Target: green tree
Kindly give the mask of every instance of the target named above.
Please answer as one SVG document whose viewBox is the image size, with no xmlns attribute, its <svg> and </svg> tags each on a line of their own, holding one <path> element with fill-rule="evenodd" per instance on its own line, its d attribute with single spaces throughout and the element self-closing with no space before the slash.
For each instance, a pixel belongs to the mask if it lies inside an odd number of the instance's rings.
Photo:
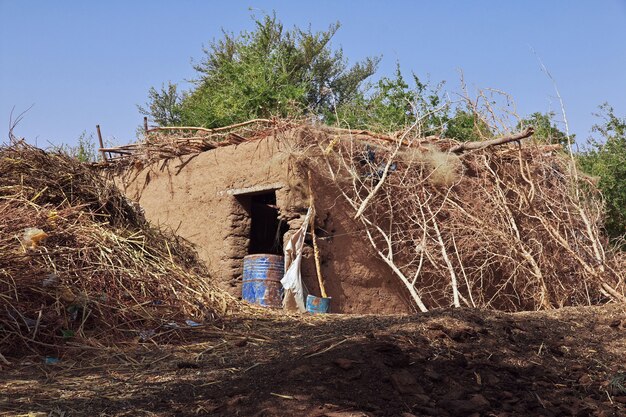
<svg viewBox="0 0 626 417">
<path fill-rule="evenodd" d="M 457 108 L 454 115 L 447 121 L 444 136 L 453 139 L 463 142 L 472 141 L 479 141 L 493 137 L 493 133 L 488 124 L 473 111 L 461 108 Z"/>
<path fill-rule="evenodd" d="M 139 107 L 142 113 L 150 116 L 158 123 L 170 125 L 189 125 L 211 127 L 222 126 L 258 117 L 287 116 L 327 114 L 332 108 L 355 98 L 359 91 L 362 83 L 376 71 L 379 58 L 368 58 L 349 67 L 341 49 L 331 49 L 330 43 L 340 26 L 338 23 L 331 25 L 327 31 L 315 32 L 300 29 L 286 30 L 274 14 L 255 21 L 256 30 L 235 35 L 224 31 L 222 39 L 212 42 L 204 51 L 205 57 L 195 68 L 199 76 L 190 92 L 180 94 L 173 83 L 159 92 L 152 88 L 149 92 L 149 101 L 145 107 Z"/>
<path fill-rule="evenodd" d="M 616 116 L 614 110 L 609 104 L 605 103 L 600 107 L 601 113 L 597 115 L 604 121 L 595 125 L 592 131 L 600 136 L 589 140 L 589 149 L 578 155 L 578 160 L 583 170 L 589 174 L 599 178 L 598 185 L 604 197 L 606 208 L 605 228 L 610 237 L 617 239 L 623 239 L 626 232 L 626 118 L 620 118 Z M 622 240 L 621 246 L 626 247 Z"/>
<path fill-rule="evenodd" d="M 162 84 L 160 92 L 153 87 L 150 88 L 148 92 L 149 101 L 146 108 L 139 106 L 139 111 L 145 115 L 150 115 L 155 122 L 163 126 L 180 125 L 181 121 L 181 107 L 183 95 L 179 93 L 177 85 L 168 81 L 167 87 Z"/>
<path fill-rule="evenodd" d="M 340 123 L 356 129 L 371 129 L 379 131 L 396 131 L 410 125 L 418 118 L 422 119 L 421 129 L 423 135 L 439 134 L 447 119 L 447 106 L 441 106 L 442 101 L 440 92 L 443 82 L 433 88 L 422 82 L 416 75 L 412 74 L 414 87 L 410 86 L 403 76 L 399 64 L 397 64 L 394 78 L 384 77 L 367 91 L 360 91 L 353 99 L 338 106 L 334 114 L 328 114 L 326 118 L 328 123 Z"/>
<path fill-rule="evenodd" d="M 567 135 L 567 134 L 560 130 L 554 121 L 555 113 L 551 112 L 545 113 L 535 112 L 528 117 L 521 120 L 517 125 L 517 129 L 520 131 L 529 126 L 534 127 L 533 139 L 540 142 L 550 144 L 561 144 L 566 150 L 570 139 L 573 143 L 575 135 L 570 135 L 569 140 Z"/>
</svg>

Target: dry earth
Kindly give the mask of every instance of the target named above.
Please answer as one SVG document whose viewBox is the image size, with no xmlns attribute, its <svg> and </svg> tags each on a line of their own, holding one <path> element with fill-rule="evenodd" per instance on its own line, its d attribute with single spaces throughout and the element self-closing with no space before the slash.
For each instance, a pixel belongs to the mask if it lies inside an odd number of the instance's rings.
<svg viewBox="0 0 626 417">
<path fill-rule="evenodd" d="M 56 365 L 45 365 L 42 356 L 7 357 L 11 365 L 3 364 L 0 380 L 0 410 L 2 415 L 53 416 L 299 416 L 316 417 L 405 416 L 626 416 L 626 304 L 587 308 L 569 308 L 547 312 L 510 314 L 466 309 L 436 311 L 413 316 L 341 316 L 290 318 L 277 316 L 231 319 L 220 329 L 213 326 L 186 330 L 176 342 L 164 335 L 152 342 L 131 341 L 112 349 L 68 349 Z"/>
</svg>

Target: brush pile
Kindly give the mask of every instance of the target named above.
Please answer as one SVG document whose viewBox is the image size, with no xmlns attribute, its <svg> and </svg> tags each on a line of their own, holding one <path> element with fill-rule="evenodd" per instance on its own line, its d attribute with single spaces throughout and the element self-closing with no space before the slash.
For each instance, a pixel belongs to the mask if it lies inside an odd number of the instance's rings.
<svg viewBox="0 0 626 417">
<path fill-rule="evenodd" d="M 21 142 L 15 142 L 9 146 L 0 147 L 0 348 L 4 354 L 34 351 L 53 351 L 65 345 L 83 345 L 105 343 L 128 337 L 140 337 L 147 340 L 164 330 L 185 326 L 185 319 L 200 322 L 216 318 L 225 313 L 229 297 L 213 287 L 202 263 L 198 260 L 195 252 L 186 242 L 150 227 L 141 213 L 113 186 L 87 165 L 62 154 L 45 152 Z"/>
<path fill-rule="evenodd" d="M 298 159 L 310 169 L 324 174 L 346 204 L 344 209 L 358 223 L 364 238 L 404 285 L 417 308 L 422 311 L 449 306 L 479 307 L 510 311 L 549 309 L 572 305 L 590 305 L 613 301 L 625 301 L 625 257 L 623 252 L 612 250 L 602 232 L 603 208 L 601 198 L 592 181 L 576 169 L 573 159 L 557 145 L 521 144 L 519 140 L 532 135 L 532 130 L 486 142 L 459 143 L 450 139 L 425 138 L 410 130 L 390 141 L 375 140 L 328 129 L 325 133 L 304 129 L 297 140 L 305 152 Z"/>
<path fill-rule="evenodd" d="M 275 119 L 255 119 L 243 123 L 211 129 L 200 127 L 157 127 L 147 130 L 143 139 L 135 143 L 108 148 L 101 148 L 99 152 L 108 154 L 104 166 L 111 164 L 117 168 L 146 166 L 156 162 L 186 155 L 193 155 L 220 147 L 238 144 L 259 139 L 276 134 L 296 125 L 290 121 Z"/>
</svg>

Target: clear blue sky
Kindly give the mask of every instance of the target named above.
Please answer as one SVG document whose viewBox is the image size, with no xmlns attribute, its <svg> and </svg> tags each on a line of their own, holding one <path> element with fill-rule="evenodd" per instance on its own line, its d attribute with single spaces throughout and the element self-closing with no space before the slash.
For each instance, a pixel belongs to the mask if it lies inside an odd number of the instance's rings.
<svg viewBox="0 0 626 417">
<path fill-rule="evenodd" d="M 311 25 L 314 30 L 325 30 L 331 22 L 341 21 L 342 27 L 334 39 L 334 46 L 342 46 L 351 63 L 366 56 L 383 56 L 378 76 L 391 75 L 398 60 L 404 70 L 435 81 L 447 80 L 449 91 L 457 88 L 460 68 L 469 86 L 498 88 L 515 97 L 520 114 L 560 110 L 551 82 L 541 71 L 533 48 L 556 80 L 565 103 L 571 131 L 581 139 L 586 138 L 595 119 L 592 114 L 605 100 L 614 106 L 618 115 L 626 117 L 626 0 L 570 1 L 339 1 L 280 1 L 242 0 L 224 1 L 50 1 L 0 0 L 0 143 L 7 137 L 9 115 L 13 106 L 19 112 L 34 104 L 16 133 L 43 147 L 51 143 L 75 143 L 82 131 L 95 132 L 95 124 L 101 124 L 104 136 L 118 144 L 134 141 L 135 129 L 143 120 L 135 105 L 146 102 L 148 88 L 168 81 L 179 82 L 195 77 L 190 60 L 202 58 L 202 45 L 220 36 L 222 28 L 234 32 L 252 28 L 251 13 L 275 12 L 287 27 Z"/>
</svg>

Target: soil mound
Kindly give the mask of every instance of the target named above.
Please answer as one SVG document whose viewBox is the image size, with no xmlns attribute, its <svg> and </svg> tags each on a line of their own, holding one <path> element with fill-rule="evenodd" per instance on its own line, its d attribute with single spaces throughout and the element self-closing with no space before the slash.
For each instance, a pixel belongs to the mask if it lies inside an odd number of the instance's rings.
<svg viewBox="0 0 626 417">
<path fill-rule="evenodd" d="M 185 320 L 192 320 L 188 325 L 219 317 L 231 305 L 229 297 L 213 287 L 203 265 L 190 245 L 181 239 L 164 233 L 150 226 L 141 212 L 114 187 L 89 166 L 60 153 L 49 153 L 20 142 L 0 147 L 0 320 L 0 346 L 4 353 L 17 354 L 25 348 L 32 350 L 57 350 L 66 345 L 91 345 L 114 340 L 120 337 L 137 336 L 147 340 L 161 333 L 185 326 Z"/>
</svg>

